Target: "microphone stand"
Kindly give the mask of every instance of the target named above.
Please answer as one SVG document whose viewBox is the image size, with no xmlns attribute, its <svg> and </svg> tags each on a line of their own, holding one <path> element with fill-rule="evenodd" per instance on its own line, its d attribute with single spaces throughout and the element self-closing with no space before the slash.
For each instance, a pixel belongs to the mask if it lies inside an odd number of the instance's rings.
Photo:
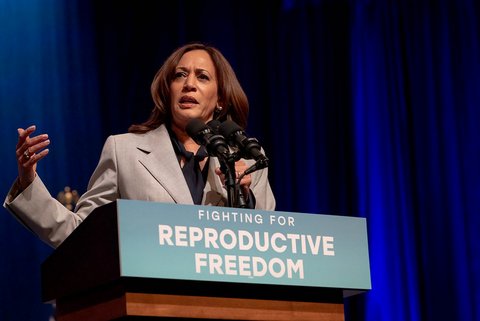
<svg viewBox="0 0 480 321">
<path fill-rule="evenodd" d="M 227 202 L 229 207 L 239 207 L 243 208 L 247 207 L 243 193 L 239 185 L 241 178 L 236 182 L 235 162 L 240 158 L 240 154 L 236 152 L 231 153 L 228 148 L 227 143 L 222 135 L 217 133 L 220 122 L 216 121 L 218 125 L 214 121 L 210 121 L 208 126 L 201 119 L 192 119 L 186 127 L 186 130 L 188 134 L 197 144 L 205 146 L 209 155 L 218 157 L 220 164 L 220 168 L 225 177 L 225 186 L 227 190 Z"/>
<path fill-rule="evenodd" d="M 235 167 L 235 162 L 233 158 L 232 158 L 230 154 L 229 157 L 221 162 L 221 169 L 225 176 L 225 186 L 227 190 L 227 206 L 230 207 L 234 207 L 235 203 Z"/>
<path fill-rule="evenodd" d="M 260 169 L 267 167 L 269 162 L 268 158 L 264 156 L 260 158 L 252 165 L 248 168 L 236 179 L 235 162 L 241 158 L 240 153 L 238 152 L 227 152 L 218 157 L 220 164 L 220 169 L 225 176 L 225 187 L 227 191 L 227 207 L 240 208 L 247 208 L 248 206 L 240 184 L 241 179 L 246 175 L 250 174 Z"/>
<path fill-rule="evenodd" d="M 227 190 L 227 207 L 246 208 L 247 206 L 243 193 L 236 181 L 235 161 L 238 159 L 237 153 L 233 153 L 220 160 L 221 164 L 220 170 L 224 173 L 225 177 L 225 186 Z"/>
</svg>

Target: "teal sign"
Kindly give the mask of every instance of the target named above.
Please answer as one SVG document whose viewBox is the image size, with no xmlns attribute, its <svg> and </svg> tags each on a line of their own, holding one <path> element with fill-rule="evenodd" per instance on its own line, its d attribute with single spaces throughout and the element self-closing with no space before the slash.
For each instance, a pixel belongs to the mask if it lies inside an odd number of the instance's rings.
<svg viewBox="0 0 480 321">
<path fill-rule="evenodd" d="M 218 207 L 169 204 L 130 200 L 117 200 L 121 272 L 121 276 L 265 284 L 328 287 L 357 290 L 371 290 L 366 219 L 340 216 Z"/>
</svg>

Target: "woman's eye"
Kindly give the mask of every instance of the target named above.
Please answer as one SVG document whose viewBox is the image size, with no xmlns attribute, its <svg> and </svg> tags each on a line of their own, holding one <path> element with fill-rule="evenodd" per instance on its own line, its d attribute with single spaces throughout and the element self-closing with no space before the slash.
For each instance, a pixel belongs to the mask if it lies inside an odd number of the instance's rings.
<svg viewBox="0 0 480 321">
<path fill-rule="evenodd" d="M 209 80 L 209 77 L 208 76 L 204 74 L 201 74 L 197 77 L 199 77 L 199 79 L 205 80 Z"/>
<path fill-rule="evenodd" d="M 186 77 L 186 73 L 184 72 L 176 72 L 175 74 L 175 78 L 177 78 Z"/>
</svg>

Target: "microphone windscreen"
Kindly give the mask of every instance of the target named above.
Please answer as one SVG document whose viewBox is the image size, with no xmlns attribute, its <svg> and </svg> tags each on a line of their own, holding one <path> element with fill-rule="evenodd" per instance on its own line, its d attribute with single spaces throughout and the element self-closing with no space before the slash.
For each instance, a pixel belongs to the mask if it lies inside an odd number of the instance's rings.
<svg viewBox="0 0 480 321">
<path fill-rule="evenodd" d="M 221 125 L 221 122 L 218 120 L 214 119 L 208 122 L 207 121 L 207 126 L 210 127 L 215 134 L 219 134 L 219 129 Z"/>
<path fill-rule="evenodd" d="M 231 120 L 226 120 L 221 124 L 219 129 L 221 134 L 225 137 L 227 138 L 229 137 L 236 132 L 240 131 L 241 132 L 243 131 L 241 127 L 233 121 Z"/>
<path fill-rule="evenodd" d="M 199 133 L 208 128 L 204 122 L 202 120 L 198 119 L 193 119 L 191 120 L 190 120 L 185 129 L 187 133 L 190 137 L 196 137 Z"/>
</svg>

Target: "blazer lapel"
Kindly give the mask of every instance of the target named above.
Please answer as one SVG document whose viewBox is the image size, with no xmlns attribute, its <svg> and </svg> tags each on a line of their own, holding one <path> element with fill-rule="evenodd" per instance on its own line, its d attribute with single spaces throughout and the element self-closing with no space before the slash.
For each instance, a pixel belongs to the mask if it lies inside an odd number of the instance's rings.
<svg viewBox="0 0 480 321">
<path fill-rule="evenodd" d="M 167 130 L 164 124 L 156 129 L 147 132 L 138 145 L 137 148 L 145 153 L 139 160 L 143 165 L 165 190 L 169 193 L 176 203 L 185 204 L 193 204 L 193 201 L 176 156 Z"/>
</svg>

